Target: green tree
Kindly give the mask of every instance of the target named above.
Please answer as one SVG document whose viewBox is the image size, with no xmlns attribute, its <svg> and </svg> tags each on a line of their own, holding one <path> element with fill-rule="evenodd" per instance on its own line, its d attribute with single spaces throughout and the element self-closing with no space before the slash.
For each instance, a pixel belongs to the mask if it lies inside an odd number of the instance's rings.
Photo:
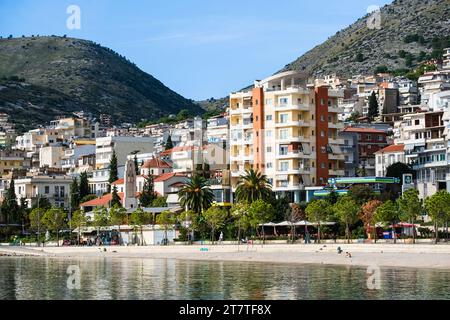
<svg viewBox="0 0 450 320">
<path fill-rule="evenodd" d="M 46 209 L 42 208 L 34 208 L 30 213 L 29 217 L 31 229 L 37 233 L 37 242 L 39 247 L 40 245 L 40 235 L 43 230 L 44 230 L 44 226 L 42 222 L 43 217 L 46 211 Z"/>
<path fill-rule="evenodd" d="M 171 135 L 169 135 L 166 142 L 165 147 L 165 151 L 173 149 L 174 147 L 172 140 Z"/>
<path fill-rule="evenodd" d="M 166 197 L 160 196 L 153 200 L 151 207 L 167 207 L 167 201 Z"/>
<path fill-rule="evenodd" d="M 66 211 L 65 213 L 63 209 L 57 207 L 53 207 L 45 212 L 44 217 L 43 215 L 42 221 L 43 225 L 50 231 L 54 232 L 56 234 L 57 244 L 59 247 L 59 232 L 65 224 L 65 220 L 67 217 Z"/>
<path fill-rule="evenodd" d="M 83 210 L 77 210 L 73 213 L 72 218 L 72 226 L 78 229 L 78 242 L 77 240 L 78 245 L 80 245 L 81 233 L 82 228 L 86 226 L 88 222 L 88 218 Z"/>
<path fill-rule="evenodd" d="M 240 177 L 238 185 L 236 189 L 236 197 L 238 201 L 245 201 L 249 203 L 261 199 L 269 199 L 272 197 L 272 193 L 271 186 L 268 181 L 266 176 L 260 172 L 253 169 L 249 169 L 251 170 L 246 170 L 244 175 Z"/>
<path fill-rule="evenodd" d="M 412 188 L 405 191 L 401 197 L 397 201 L 398 207 L 400 211 L 400 219 L 408 221 L 413 224 L 413 243 L 415 243 L 415 222 L 417 218 L 422 212 L 423 208 L 422 206 L 422 202 L 419 198 L 419 193 L 417 189 Z"/>
<path fill-rule="evenodd" d="M 51 208 L 52 206 L 48 198 L 44 196 L 40 195 L 39 195 L 36 201 L 33 203 L 32 208 L 33 209 L 37 208 L 41 208 L 47 210 Z"/>
<path fill-rule="evenodd" d="M 94 210 L 94 215 L 93 224 L 97 229 L 97 236 L 100 236 L 100 228 L 105 227 L 109 225 L 109 215 L 107 209 L 104 207 L 96 207 Z"/>
<path fill-rule="evenodd" d="M 76 210 L 79 208 L 80 200 L 80 191 L 78 182 L 77 178 L 74 178 L 71 185 L 70 190 L 71 194 L 70 201 L 70 205 L 72 210 Z"/>
<path fill-rule="evenodd" d="M 275 210 L 271 204 L 261 199 L 258 199 L 250 204 L 248 211 L 251 218 L 251 222 L 253 227 L 257 230 L 257 229 L 260 224 L 264 224 L 270 222 L 273 218 L 275 214 Z M 263 243 L 265 243 L 265 235 L 264 226 L 262 229 Z"/>
<path fill-rule="evenodd" d="M 211 229 L 211 240 L 214 245 L 215 234 L 216 230 L 218 230 L 224 226 L 226 221 L 228 217 L 228 212 L 220 207 L 214 206 L 204 212 L 203 215 L 205 219 L 206 222 Z"/>
<path fill-rule="evenodd" d="M 192 210 L 188 210 L 181 213 L 179 217 L 179 221 L 186 229 L 188 235 L 188 242 L 191 243 L 192 238 L 190 237 L 191 233 L 199 230 L 200 228 L 200 215 Z"/>
<path fill-rule="evenodd" d="M 443 223 L 449 221 L 450 211 L 450 195 L 446 190 L 441 190 L 436 193 L 430 197 L 425 200 L 425 208 L 428 214 L 432 219 L 434 223 L 435 235 L 435 243 L 437 244 L 439 241 L 439 235 L 438 231 L 439 223 Z"/>
<path fill-rule="evenodd" d="M 178 194 L 179 196 L 181 206 L 200 214 L 203 210 L 207 210 L 211 205 L 213 201 L 214 196 L 210 187 L 205 178 L 199 175 L 194 175 L 193 177 L 184 183 Z"/>
<path fill-rule="evenodd" d="M 345 232 L 348 244 L 350 241 L 350 226 L 358 221 L 358 213 L 361 207 L 349 196 L 344 196 L 339 198 L 339 200 L 333 205 L 332 209 L 338 218 L 340 222 L 345 224 Z"/>
<path fill-rule="evenodd" d="M 2 215 L 7 219 L 5 219 L 8 224 L 18 223 L 19 221 L 19 206 L 17 202 L 17 198 L 15 192 L 15 186 L 14 179 L 12 179 L 6 192 L 6 194 L 3 200 L 0 208 Z"/>
<path fill-rule="evenodd" d="M 128 224 L 128 215 L 126 209 L 121 206 L 115 205 L 110 208 L 109 213 L 110 220 L 110 224 L 115 226 L 119 226 L 123 224 Z"/>
<path fill-rule="evenodd" d="M 359 205 L 361 205 L 375 198 L 375 195 L 372 188 L 368 186 L 360 185 L 355 185 L 349 188 L 348 195 Z"/>
<path fill-rule="evenodd" d="M 399 216 L 399 211 L 395 203 L 390 200 L 388 200 L 383 204 L 378 207 L 377 208 L 375 212 L 375 216 L 374 218 L 376 222 L 379 222 L 387 224 L 390 223 L 392 224 L 393 234 L 394 243 L 396 243 L 396 237 L 395 224 L 398 220 Z"/>
<path fill-rule="evenodd" d="M 237 227 L 238 231 L 238 243 L 242 242 L 241 241 L 241 230 L 245 236 L 246 231 L 252 226 L 252 223 L 251 218 L 249 212 L 249 204 L 248 204 L 244 202 L 239 202 L 234 204 L 233 205 L 230 211 L 231 212 L 231 216 L 234 220 L 235 226 Z"/>
<path fill-rule="evenodd" d="M 148 175 L 144 183 L 143 189 L 139 197 L 139 201 L 141 206 L 146 207 L 150 207 L 155 199 L 157 198 L 157 194 L 154 190 L 154 181 L 152 175 Z"/>
<path fill-rule="evenodd" d="M 318 199 L 320 200 L 314 200 L 310 202 L 306 208 L 306 213 L 308 220 L 317 223 L 318 228 L 318 233 L 317 242 L 320 243 L 321 235 L 321 222 L 327 220 L 328 217 L 330 213 L 330 209 L 329 205 L 327 201 L 322 199 Z"/>
<path fill-rule="evenodd" d="M 122 205 L 120 197 L 118 194 L 117 186 L 114 186 L 112 191 L 112 195 L 110 205 L 110 207 L 118 206 L 121 207 Z"/>
<path fill-rule="evenodd" d="M 143 228 L 145 224 L 149 223 L 149 214 L 145 212 L 142 208 L 137 208 L 131 215 L 130 217 L 131 223 L 135 226 L 139 227 L 141 235 L 140 244 L 142 246 L 144 245 Z"/>
<path fill-rule="evenodd" d="M 362 53 L 358 52 L 356 55 L 356 61 L 358 62 L 362 62 L 364 61 L 364 57 Z"/>
<path fill-rule="evenodd" d="M 80 200 L 84 198 L 90 194 L 88 178 L 87 172 L 82 172 L 80 175 L 79 195 L 79 198 Z"/>
<path fill-rule="evenodd" d="M 176 222 L 176 219 L 175 214 L 167 210 L 159 214 L 156 218 L 157 224 L 164 227 L 163 228 L 165 233 L 164 244 L 167 245 L 168 243 L 168 239 L 167 232 L 169 228 L 173 228 L 173 226 Z"/>
<path fill-rule="evenodd" d="M 108 189 L 109 188 L 108 192 L 110 192 L 112 183 L 118 180 L 118 162 L 115 150 L 113 150 L 113 153 L 110 160 L 109 169 L 109 180 L 108 178 L 109 185 Z"/>
<path fill-rule="evenodd" d="M 372 122 L 374 119 L 374 118 L 378 117 L 379 113 L 379 107 L 377 98 L 375 92 L 373 91 L 369 99 L 368 117 Z"/>
</svg>

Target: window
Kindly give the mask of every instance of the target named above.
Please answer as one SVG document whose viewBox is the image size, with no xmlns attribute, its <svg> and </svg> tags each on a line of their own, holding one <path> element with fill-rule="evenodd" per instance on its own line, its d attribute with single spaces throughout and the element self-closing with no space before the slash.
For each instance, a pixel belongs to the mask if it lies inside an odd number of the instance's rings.
<svg viewBox="0 0 450 320">
<path fill-rule="evenodd" d="M 349 141 L 348 140 L 344 140 L 344 143 L 347 147 L 349 145 Z"/>
<path fill-rule="evenodd" d="M 266 169 L 270 169 L 273 168 L 273 163 L 269 162 L 268 162 L 266 167 L 268 168 Z"/>
<path fill-rule="evenodd" d="M 321 163 L 321 168 L 324 169 L 326 168 L 326 164 L 325 163 Z"/>
<path fill-rule="evenodd" d="M 281 106 L 289 104 L 288 103 L 288 98 L 280 98 L 279 101 L 279 103 Z"/>
<path fill-rule="evenodd" d="M 325 105 L 325 100 L 324 99 L 320 99 L 320 105 Z"/>
<path fill-rule="evenodd" d="M 328 117 L 328 122 L 331 123 L 333 122 L 332 117 L 330 114 Z"/>
<path fill-rule="evenodd" d="M 279 132 L 279 138 L 282 139 L 287 139 L 288 137 L 288 129 L 281 129 Z"/>
<path fill-rule="evenodd" d="M 322 129 L 321 134 L 320 132 L 321 137 L 325 137 L 325 133 Z"/>
<path fill-rule="evenodd" d="M 279 155 L 287 155 L 288 153 L 288 146 L 280 146 L 279 153 Z"/>
<path fill-rule="evenodd" d="M 266 121 L 272 121 L 272 115 L 266 115 Z"/>
<path fill-rule="evenodd" d="M 45 194 L 49 194 L 50 193 L 49 188 L 49 186 L 45 186 L 44 190 L 45 188 L 44 192 Z"/>
<path fill-rule="evenodd" d="M 367 135 L 366 136 L 366 140 L 372 140 L 372 136 L 369 134 Z"/>
<path fill-rule="evenodd" d="M 323 122 L 325 121 L 324 115 L 320 115 L 320 121 Z"/>
<path fill-rule="evenodd" d="M 255 99 L 255 105 L 258 106 L 259 104 L 259 100 L 257 99 Z"/>
<path fill-rule="evenodd" d="M 269 137 L 267 138 L 272 137 L 272 131 L 271 130 L 267 130 L 266 133 L 266 137 Z"/>
<path fill-rule="evenodd" d="M 420 120 L 415 120 L 415 125 L 419 125 L 420 124 Z"/>
<path fill-rule="evenodd" d="M 383 141 L 383 136 L 379 135 L 378 136 L 378 141 Z"/>
<path fill-rule="evenodd" d="M 266 105 L 272 105 L 273 103 L 273 99 L 266 99 L 265 102 Z"/>
<path fill-rule="evenodd" d="M 272 151 L 272 147 L 267 147 L 266 150 L 267 153 L 271 153 Z"/>
<path fill-rule="evenodd" d="M 278 171 L 288 171 L 289 167 L 289 162 L 285 161 L 281 161 L 283 162 L 280 162 L 280 170 Z"/>
<path fill-rule="evenodd" d="M 288 121 L 288 114 L 280 114 L 279 119 L 280 123 L 287 123 Z"/>
<path fill-rule="evenodd" d="M 439 157 L 439 161 L 445 161 L 446 159 L 444 158 L 446 158 L 445 154 L 440 154 Z"/>
</svg>

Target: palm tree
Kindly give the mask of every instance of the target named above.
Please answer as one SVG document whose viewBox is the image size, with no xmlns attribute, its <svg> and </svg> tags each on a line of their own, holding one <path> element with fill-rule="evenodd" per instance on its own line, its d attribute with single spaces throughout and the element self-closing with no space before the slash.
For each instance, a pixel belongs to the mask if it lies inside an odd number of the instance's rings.
<svg viewBox="0 0 450 320">
<path fill-rule="evenodd" d="M 245 174 L 240 177 L 240 180 L 236 190 L 236 196 L 238 201 L 245 201 L 249 203 L 253 202 L 260 199 L 269 199 L 272 194 L 271 186 L 268 181 L 266 176 L 260 172 L 253 169 L 245 170 Z"/>
<path fill-rule="evenodd" d="M 203 210 L 207 210 L 211 205 L 213 201 L 214 196 L 206 179 L 199 175 L 194 175 L 192 178 L 186 181 L 181 189 L 178 194 L 180 200 L 180 204 L 188 209 L 192 210 L 196 213 L 201 214 Z"/>
</svg>

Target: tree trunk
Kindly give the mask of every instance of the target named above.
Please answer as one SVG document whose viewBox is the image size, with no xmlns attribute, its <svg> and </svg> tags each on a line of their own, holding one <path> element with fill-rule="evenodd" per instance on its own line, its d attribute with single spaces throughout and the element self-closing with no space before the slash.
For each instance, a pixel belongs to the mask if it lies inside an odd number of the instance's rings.
<svg viewBox="0 0 450 320">
<path fill-rule="evenodd" d="M 349 229 L 349 225 L 347 221 L 346 224 L 346 231 L 347 243 L 350 244 Z"/>
<path fill-rule="evenodd" d="M 438 224 L 439 223 L 435 222 L 435 244 L 437 244 L 439 240 L 438 237 Z"/>
<path fill-rule="evenodd" d="M 59 247 L 59 233 L 57 228 L 56 233 L 57 243 L 57 247 Z"/>
<path fill-rule="evenodd" d="M 321 240 L 320 233 L 320 221 L 318 224 L 318 232 L 317 239 L 317 243 L 320 243 L 320 238 Z"/>
<path fill-rule="evenodd" d="M 263 241 L 263 244 L 265 244 L 265 233 L 264 226 L 262 226 Z"/>
</svg>

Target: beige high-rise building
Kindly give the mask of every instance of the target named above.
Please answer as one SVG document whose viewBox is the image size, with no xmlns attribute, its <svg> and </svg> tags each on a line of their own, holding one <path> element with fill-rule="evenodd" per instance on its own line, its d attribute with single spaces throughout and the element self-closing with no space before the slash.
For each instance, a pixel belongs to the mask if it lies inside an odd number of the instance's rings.
<svg viewBox="0 0 450 320">
<path fill-rule="evenodd" d="M 297 202 L 305 199 L 301 192 L 308 186 L 325 186 L 330 177 L 344 176 L 344 155 L 340 147 L 345 142 L 338 138 L 338 130 L 344 127 L 338 120 L 339 110 L 337 106 L 341 91 L 331 89 L 327 86 L 305 86 L 303 74 L 292 71 L 273 76 L 261 81 L 255 81 L 254 88 L 230 94 L 230 163 L 232 187 L 236 188 L 240 177 L 250 168 L 260 171 L 266 175 L 276 193 L 288 195 L 292 201 Z"/>
</svg>

